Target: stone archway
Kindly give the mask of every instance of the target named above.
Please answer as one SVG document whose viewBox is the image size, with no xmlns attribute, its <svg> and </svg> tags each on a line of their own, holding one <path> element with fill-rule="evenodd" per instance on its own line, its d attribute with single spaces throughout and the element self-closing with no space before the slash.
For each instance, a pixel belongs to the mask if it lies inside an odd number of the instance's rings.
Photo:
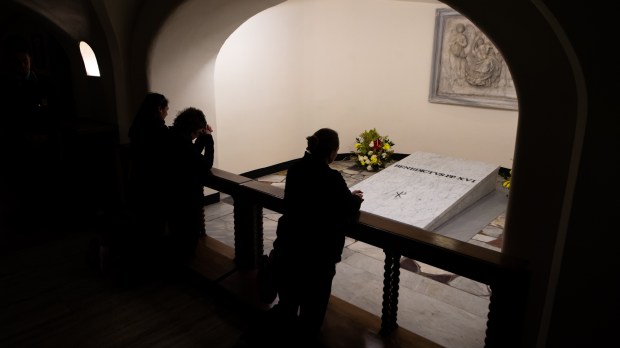
<svg viewBox="0 0 620 348">
<path fill-rule="evenodd" d="M 574 186 L 579 155 L 573 152 L 574 143 L 582 141 L 583 129 L 577 126 L 585 121 L 585 109 L 586 97 L 581 69 L 569 41 L 551 12 L 543 4 L 525 1 L 497 2 L 490 1 L 476 2 L 457 0 L 448 0 L 444 2 L 466 16 L 487 34 L 501 51 L 509 66 L 517 91 L 519 106 L 519 115 L 511 192 L 507 214 L 503 252 L 527 260 L 532 274 L 524 336 L 524 346 L 534 346 L 546 336 L 546 328 L 551 304 L 546 297 L 550 288 L 554 286 L 548 279 L 555 279 L 552 268 L 557 244 L 562 241 L 567 228 L 566 223 Z"/>
<path fill-rule="evenodd" d="M 519 118 L 513 170 L 513 178 L 505 231 L 504 252 L 527 260 L 532 267 L 532 274 L 526 331 L 524 337 L 527 346 L 534 346 L 536 341 L 545 333 L 545 313 L 550 305 L 546 299 L 556 246 L 561 235 L 565 233 L 566 212 L 570 206 L 577 156 L 573 152 L 574 143 L 580 139 L 578 126 L 586 116 L 583 111 L 585 102 L 580 70 L 565 37 L 556 21 L 543 4 L 520 0 L 514 0 L 509 2 L 453 0 L 446 0 L 445 3 L 470 19 L 492 39 L 508 63 L 516 87 L 519 100 Z M 244 14 L 251 17 L 249 6 Z"/>
</svg>

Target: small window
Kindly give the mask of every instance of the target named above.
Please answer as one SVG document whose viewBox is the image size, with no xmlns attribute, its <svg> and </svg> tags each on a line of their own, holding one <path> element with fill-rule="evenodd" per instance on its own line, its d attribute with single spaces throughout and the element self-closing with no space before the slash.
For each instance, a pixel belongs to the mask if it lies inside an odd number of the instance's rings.
<svg viewBox="0 0 620 348">
<path fill-rule="evenodd" d="M 86 70 L 87 76 L 95 76 L 99 77 L 100 74 L 96 57 L 94 52 L 90 46 L 85 42 L 81 41 L 79 45 L 81 54 L 83 59 Z"/>
</svg>

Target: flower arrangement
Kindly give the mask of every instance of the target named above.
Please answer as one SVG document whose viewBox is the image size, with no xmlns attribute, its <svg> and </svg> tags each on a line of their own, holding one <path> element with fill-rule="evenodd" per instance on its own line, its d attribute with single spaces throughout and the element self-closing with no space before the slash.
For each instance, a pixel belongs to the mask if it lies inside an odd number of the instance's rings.
<svg viewBox="0 0 620 348">
<path fill-rule="evenodd" d="M 504 179 L 503 183 L 502 184 L 503 187 L 509 189 L 511 184 L 511 180 L 512 170 L 511 168 L 510 171 L 507 173 L 503 175 Z"/>
<path fill-rule="evenodd" d="M 390 140 L 388 136 L 382 136 L 374 129 L 364 131 L 360 136 L 356 138 L 355 149 L 351 158 L 355 161 L 357 165 L 364 167 L 369 171 L 374 171 L 384 168 L 389 163 L 394 152 L 393 147 L 395 144 Z"/>
</svg>

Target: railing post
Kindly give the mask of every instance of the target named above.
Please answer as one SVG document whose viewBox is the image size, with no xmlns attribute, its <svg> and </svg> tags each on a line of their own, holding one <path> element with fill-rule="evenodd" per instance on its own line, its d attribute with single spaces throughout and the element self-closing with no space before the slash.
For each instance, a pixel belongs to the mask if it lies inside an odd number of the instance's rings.
<svg viewBox="0 0 620 348">
<path fill-rule="evenodd" d="M 394 331 L 397 327 L 398 298 L 399 292 L 400 261 L 401 255 L 396 253 L 392 253 L 384 249 L 385 254 L 384 277 L 384 282 L 382 310 L 382 322 L 380 334 L 384 336 L 388 335 Z"/>
<path fill-rule="evenodd" d="M 243 269 L 249 269 L 257 267 L 259 259 L 263 254 L 263 225 L 262 206 L 255 203 L 246 196 L 239 194 L 234 197 L 234 220 L 235 242 L 235 263 L 238 268 Z"/>
<path fill-rule="evenodd" d="M 506 271 L 498 281 L 490 285 L 491 293 L 485 341 L 485 348 L 516 348 L 521 347 L 521 342 L 527 294 L 529 284 L 524 272 L 514 272 Z"/>
</svg>

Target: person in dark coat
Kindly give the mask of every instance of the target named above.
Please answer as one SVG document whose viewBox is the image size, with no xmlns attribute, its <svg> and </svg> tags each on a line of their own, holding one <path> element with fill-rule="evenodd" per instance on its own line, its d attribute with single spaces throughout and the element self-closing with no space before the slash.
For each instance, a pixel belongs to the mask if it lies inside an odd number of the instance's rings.
<svg viewBox="0 0 620 348">
<path fill-rule="evenodd" d="M 60 139 L 57 131 L 59 127 L 55 112 L 52 81 L 46 74 L 40 73 L 34 69 L 31 53 L 27 49 L 16 48 L 9 51 L 6 69 L 0 70 L 0 101 L 2 108 L 0 115 L 0 183 L 0 229 L 31 232 L 49 228 L 48 223 L 56 219 L 56 203 L 52 198 L 60 193 L 57 188 L 60 177 Z"/>
<path fill-rule="evenodd" d="M 363 198 L 362 191 L 350 191 L 341 174 L 328 165 L 335 160 L 339 147 L 338 132 L 324 127 L 307 138 L 307 148 L 303 157 L 292 165 L 287 172 L 284 197 L 286 210 L 278 222 L 277 237 L 274 243 L 274 253 L 279 301 L 272 310 L 284 325 L 297 323 L 293 330 L 283 329 L 282 334 L 292 333 L 301 342 L 313 342 L 317 338 L 324 319 L 330 296 L 333 277 L 336 272 L 336 264 L 340 261 L 345 239 L 345 233 L 351 226 L 358 214 Z"/>
<path fill-rule="evenodd" d="M 55 108 L 54 88 L 50 78 L 45 74 L 41 74 L 33 68 L 32 56 L 28 50 L 22 49 L 16 49 L 11 53 L 9 72 L 0 75 L 0 98 L 3 106 L 1 130 L 0 137 L 10 137 L 15 146 L 28 146 L 40 151 L 40 147 L 47 144 L 54 133 L 55 128 L 59 126 Z"/>
<path fill-rule="evenodd" d="M 130 158 L 128 190 L 128 196 L 129 208 L 135 223 L 134 231 L 138 239 L 153 238 L 161 238 L 165 231 L 165 213 L 166 193 L 162 190 L 168 168 L 165 157 L 167 152 L 169 130 L 165 122 L 168 112 L 168 99 L 160 93 L 148 93 L 144 98 L 129 130 L 130 145 Z"/>
<path fill-rule="evenodd" d="M 110 258 L 120 265 L 120 276 L 141 277 L 161 268 L 174 269 L 186 263 L 192 255 L 198 240 L 204 234 L 203 187 L 214 161 L 214 143 L 212 135 L 213 129 L 206 121 L 205 115 L 201 110 L 190 107 L 180 112 L 169 128 L 164 121 L 168 113 L 168 101 L 162 94 L 150 93 L 144 99 L 129 131 L 130 142 L 129 207 L 130 222 L 127 229 L 111 236 L 104 240 L 104 249 L 109 245 L 116 246 L 115 255 Z"/>
<path fill-rule="evenodd" d="M 169 232 L 169 249 L 174 262 L 186 263 L 193 255 L 199 238 L 205 234 L 204 227 L 204 197 L 203 188 L 214 162 L 214 143 L 212 135 L 213 129 L 207 123 L 204 113 L 197 108 L 189 107 L 179 113 L 170 129 L 166 160 L 168 189 L 166 206 Z"/>
<path fill-rule="evenodd" d="M 134 280 L 155 272 L 158 268 L 154 261 L 161 260 L 160 254 L 163 246 L 167 227 L 167 194 L 166 181 L 168 166 L 166 162 L 170 132 L 165 120 L 168 114 L 169 101 L 163 94 L 151 92 L 145 95 L 134 117 L 128 133 L 130 141 L 128 146 L 127 185 L 126 193 L 127 205 L 127 220 L 119 228 L 105 229 L 98 238 L 99 252 L 92 258 L 98 260 L 97 271 L 116 274 L 123 280 Z"/>
</svg>

